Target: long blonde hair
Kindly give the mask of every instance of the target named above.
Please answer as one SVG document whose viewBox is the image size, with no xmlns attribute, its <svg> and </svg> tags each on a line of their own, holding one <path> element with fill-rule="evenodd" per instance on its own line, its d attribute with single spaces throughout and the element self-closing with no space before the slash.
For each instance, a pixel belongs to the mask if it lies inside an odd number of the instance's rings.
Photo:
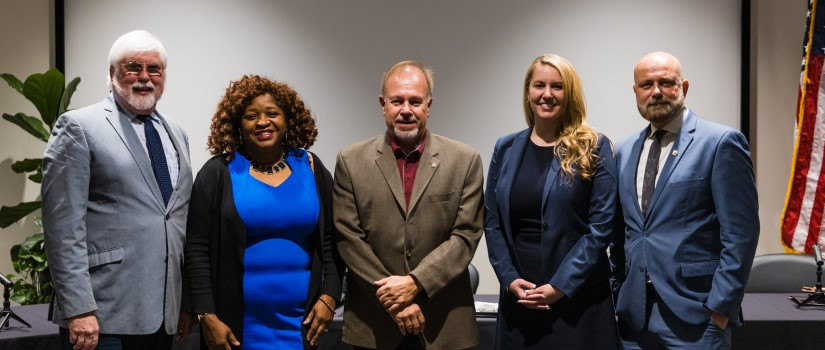
<svg viewBox="0 0 825 350">
<path fill-rule="evenodd" d="M 547 64 L 557 69 L 562 77 L 562 86 L 564 93 L 564 98 L 558 131 L 555 154 L 561 158 L 561 170 L 571 178 L 576 175 L 585 180 L 590 179 L 595 172 L 596 162 L 595 148 L 598 142 L 598 134 L 586 124 L 586 105 L 581 82 L 579 77 L 571 63 L 563 57 L 553 54 L 545 54 L 534 59 L 525 76 L 523 96 L 525 119 L 529 127 L 535 127 L 535 118 L 528 98 L 530 83 L 534 70 L 540 64 Z"/>
</svg>

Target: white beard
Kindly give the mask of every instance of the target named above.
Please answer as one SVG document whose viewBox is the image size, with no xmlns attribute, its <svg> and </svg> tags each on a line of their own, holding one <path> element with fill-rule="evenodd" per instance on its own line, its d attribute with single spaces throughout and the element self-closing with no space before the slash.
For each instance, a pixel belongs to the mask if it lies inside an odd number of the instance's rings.
<svg viewBox="0 0 825 350">
<path fill-rule="evenodd" d="M 122 86 L 118 81 L 114 81 L 113 85 L 116 92 L 119 97 L 124 97 L 127 101 L 122 101 L 138 110 L 153 110 L 160 97 L 155 89 L 152 94 L 144 96 L 139 95 L 134 93 L 132 89 L 134 87 L 149 87 L 154 88 L 153 82 L 140 83 L 142 82 L 135 82 L 126 87 Z"/>
</svg>

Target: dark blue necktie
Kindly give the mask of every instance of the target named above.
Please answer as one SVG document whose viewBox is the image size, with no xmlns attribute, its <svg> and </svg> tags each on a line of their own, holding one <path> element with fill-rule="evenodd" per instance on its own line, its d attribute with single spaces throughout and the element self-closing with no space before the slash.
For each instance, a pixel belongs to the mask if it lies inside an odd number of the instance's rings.
<svg viewBox="0 0 825 350">
<path fill-rule="evenodd" d="M 171 180 L 161 139 L 151 120 L 150 116 L 146 115 L 140 115 L 136 117 L 143 122 L 144 126 L 146 145 L 152 165 L 153 171 L 165 204 L 167 204 L 173 190 Z"/>
</svg>

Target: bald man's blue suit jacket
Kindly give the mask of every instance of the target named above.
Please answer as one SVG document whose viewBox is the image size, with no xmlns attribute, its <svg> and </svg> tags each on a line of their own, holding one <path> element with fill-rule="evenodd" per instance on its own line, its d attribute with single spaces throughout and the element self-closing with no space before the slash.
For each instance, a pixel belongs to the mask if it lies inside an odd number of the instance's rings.
<svg viewBox="0 0 825 350">
<path fill-rule="evenodd" d="M 666 162 L 661 171 L 647 215 L 640 210 L 636 186 L 636 174 L 644 139 L 648 132 L 648 128 L 619 144 L 617 150 L 620 201 L 625 225 L 625 266 L 626 276 L 619 293 L 616 308 L 621 320 L 638 331 L 644 326 L 646 298 L 645 273 L 649 276 L 662 301 L 678 317 L 687 324 L 698 325 L 709 320 L 712 309 L 730 318 L 732 324 L 741 324 L 740 305 L 754 256 L 759 234 L 758 206 L 752 166 L 747 141 L 741 132 L 703 119 L 689 111 Z"/>
</svg>

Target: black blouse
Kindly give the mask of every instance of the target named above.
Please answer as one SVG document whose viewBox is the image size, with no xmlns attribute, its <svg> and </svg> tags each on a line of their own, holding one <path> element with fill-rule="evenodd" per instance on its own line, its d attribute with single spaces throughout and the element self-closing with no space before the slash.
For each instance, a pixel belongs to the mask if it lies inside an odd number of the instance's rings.
<svg viewBox="0 0 825 350">
<path fill-rule="evenodd" d="M 511 212 L 511 225 L 513 234 L 514 248 L 517 258 L 519 271 L 523 278 L 534 283 L 538 283 L 549 279 L 542 267 L 541 258 L 542 197 L 545 180 L 554 157 L 554 146 L 542 147 L 528 141 L 512 185 L 510 201 Z"/>
</svg>

